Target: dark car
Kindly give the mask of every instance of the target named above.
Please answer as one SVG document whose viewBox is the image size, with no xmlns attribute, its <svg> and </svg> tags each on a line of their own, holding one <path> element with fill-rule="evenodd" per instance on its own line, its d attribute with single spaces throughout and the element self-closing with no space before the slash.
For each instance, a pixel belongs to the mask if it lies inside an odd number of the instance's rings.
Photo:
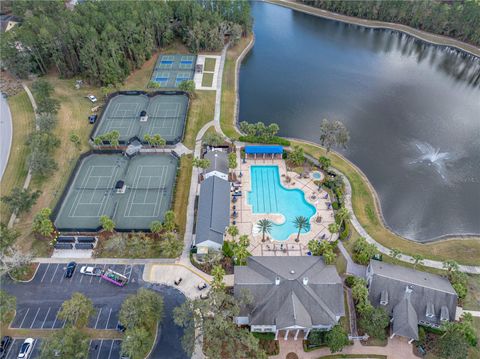
<svg viewBox="0 0 480 359">
<path fill-rule="evenodd" d="M 77 263 L 75 262 L 71 262 L 67 264 L 67 267 L 65 273 L 65 278 L 70 278 L 72 277 L 77 265 Z"/>
<path fill-rule="evenodd" d="M 0 346 L 0 359 L 2 359 L 6 357 L 6 354 L 10 346 L 12 341 L 12 337 L 8 336 L 4 336 L 1 341 Z"/>
<path fill-rule="evenodd" d="M 95 114 L 93 115 L 92 115 L 88 117 L 89 121 L 90 124 L 94 124 L 95 123 L 97 119 L 97 115 Z"/>
</svg>

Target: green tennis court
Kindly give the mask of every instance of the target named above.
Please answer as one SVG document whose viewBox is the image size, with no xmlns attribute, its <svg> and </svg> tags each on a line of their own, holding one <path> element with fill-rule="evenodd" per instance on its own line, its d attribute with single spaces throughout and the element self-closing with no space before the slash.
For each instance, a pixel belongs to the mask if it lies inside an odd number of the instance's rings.
<svg viewBox="0 0 480 359">
<path fill-rule="evenodd" d="M 129 159 L 118 152 L 114 154 L 91 154 L 81 160 L 55 212 L 55 226 L 62 231 L 94 231 L 100 228 L 99 217 L 105 214 L 114 220 L 117 230 L 147 230 L 152 221 L 157 220 L 162 221 L 165 213 L 170 208 L 178 161 L 176 157 L 169 154 L 141 154 Z M 124 185 L 124 193 L 117 189 L 120 185 Z"/>
<path fill-rule="evenodd" d="M 92 135 L 93 138 L 110 132 L 115 130 L 120 133 L 120 144 L 126 144 L 130 138 L 137 136 L 142 142 L 145 134 L 153 135 L 158 134 L 167 141 L 168 144 L 173 144 L 182 140 L 188 106 L 188 96 L 181 94 L 155 94 L 151 96 L 144 94 L 118 94 L 110 99 L 107 104 Z M 142 111 L 146 111 L 147 118 L 146 121 L 141 121 L 140 115 Z"/>
<path fill-rule="evenodd" d="M 151 81 L 157 83 L 163 88 L 177 88 L 182 81 L 193 80 L 196 61 L 196 55 L 168 54 L 170 55 L 161 55 L 158 59 L 151 77 Z"/>
</svg>

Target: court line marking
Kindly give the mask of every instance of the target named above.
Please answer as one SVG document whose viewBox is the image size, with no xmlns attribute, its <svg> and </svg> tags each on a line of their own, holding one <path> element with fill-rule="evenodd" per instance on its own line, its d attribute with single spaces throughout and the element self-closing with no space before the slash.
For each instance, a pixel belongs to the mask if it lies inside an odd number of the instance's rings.
<svg viewBox="0 0 480 359">
<path fill-rule="evenodd" d="M 41 328 L 43 329 L 44 326 L 47 318 L 51 309 L 51 307 L 49 307 L 46 315 L 43 321 Z"/>
<path fill-rule="evenodd" d="M 48 271 L 50 264 L 49 262 L 47 266 L 47 267 L 41 279 L 40 283 L 42 283 L 46 275 L 46 274 Z"/>
<path fill-rule="evenodd" d="M 24 317 L 23 318 L 22 322 L 20 324 L 19 328 L 22 328 L 23 324 L 28 313 L 30 309 L 31 308 L 27 308 L 27 312 L 26 312 Z"/>
<path fill-rule="evenodd" d="M 40 307 L 39 307 L 35 315 L 31 325 L 30 326 L 31 329 L 33 327 L 33 323 L 34 324 L 40 310 Z"/>
</svg>

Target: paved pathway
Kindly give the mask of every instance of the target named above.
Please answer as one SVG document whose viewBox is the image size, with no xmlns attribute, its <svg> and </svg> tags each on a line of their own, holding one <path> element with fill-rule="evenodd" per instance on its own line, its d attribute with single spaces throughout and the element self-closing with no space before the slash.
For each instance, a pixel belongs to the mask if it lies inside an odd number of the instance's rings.
<svg viewBox="0 0 480 359">
<path fill-rule="evenodd" d="M 223 73 L 226 56 L 227 49 L 229 48 L 227 44 L 223 49 L 221 54 L 220 63 L 220 67 L 218 73 L 216 91 L 215 109 L 214 116 L 214 125 L 217 132 L 223 134 L 221 127 L 220 121 L 221 109 L 222 85 Z"/>
<path fill-rule="evenodd" d="M 0 96 L 0 154 L 0 180 L 2 178 L 8 163 L 12 141 L 12 121 L 10 109 L 7 100 L 2 96 Z"/>
<path fill-rule="evenodd" d="M 395 337 L 388 340 L 388 345 L 384 347 L 374 346 L 364 346 L 357 340 L 355 340 L 353 345 L 344 348 L 339 354 L 360 354 L 367 355 L 369 354 L 384 355 L 391 359 L 419 359 L 412 353 L 412 346 L 405 338 Z M 327 355 L 331 355 L 329 348 L 323 348 L 310 352 L 304 352 L 303 349 L 302 340 L 294 340 L 290 339 L 286 341 L 279 339 L 280 351 L 279 355 L 268 357 L 271 359 L 285 359 L 288 353 L 293 352 L 297 354 L 299 359 L 315 359 Z"/>
<path fill-rule="evenodd" d="M 338 243 L 338 247 L 340 251 L 346 260 L 347 262 L 347 268 L 346 273 L 354 275 L 363 278 L 365 278 L 366 274 L 366 267 L 355 263 L 352 259 L 350 255 L 343 245 L 343 244 L 340 240 Z"/>
</svg>

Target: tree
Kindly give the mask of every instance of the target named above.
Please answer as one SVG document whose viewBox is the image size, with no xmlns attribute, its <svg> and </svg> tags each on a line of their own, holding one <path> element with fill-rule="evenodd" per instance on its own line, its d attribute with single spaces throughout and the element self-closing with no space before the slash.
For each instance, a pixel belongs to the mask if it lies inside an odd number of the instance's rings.
<svg viewBox="0 0 480 359">
<path fill-rule="evenodd" d="M 354 284 L 353 285 L 351 289 L 352 293 L 352 297 L 357 304 L 360 303 L 364 303 L 368 302 L 368 289 L 367 289 L 365 280 L 361 278 L 355 278 Z"/>
<path fill-rule="evenodd" d="M 54 92 L 54 88 L 47 80 L 40 78 L 33 82 L 32 86 L 32 90 L 36 98 L 47 98 L 51 96 Z"/>
<path fill-rule="evenodd" d="M 268 139 L 272 138 L 279 132 L 279 128 L 278 124 L 274 123 L 272 123 L 267 127 L 266 131 L 266 135 Z"/>
<path fill-rule="evenodd" d="M 339 232 L 340 228 L 340 224 L 339 226 L 337 223 L 332 223 L 328 225 L 328 229 L 329 231 L 332 235 Z"/>
<path fill-rule="evenodd" d="M 246 263 L 246 259 L 249 257 L 250 253 L 248 252 L 248 248 L 250 244 L 250 241 L 248 235 L 243 235 L 239 237 L 239 242 L 234 244 L 232 251 L 233 251 L 233 256 L 235 260 L 237 265 L 245 265 Z"/>
<path fill-rule="evenodd" d="M 119 320 L 127 329 L 142 328 L 149 330 L 152 326 L 156 326 L 159 321 L 163 318 L 164 310 L 163 298 L 155 292 L 141 287 L 136 294 L 128 296 L 123 303 L 119 315 Z"/>
<path fill-rule="evenodd" d="M 34 191 L 27 189 L 23 189 L 19 187 L 14 187 L 9 195 L 1 197 L 1 201 L 7 205 L 12 212 L 15 212 L 19 215 L 29 211 L 31 207 L 35 204 L 42 192 L 40 190 Z"/>
<path fill-rule="evenodd" d="M 125 331 L 121 346 L 121 351 L 122 355 L 126 356 L 133 359 L 139 359 L 144 358 L 150 349 L 152 344 L 151 339 L 151 334 L 145 328 L 141 327 L 135 327 Z"/>
<path fill-rule="evenodd" d="M 313 239 L 308 242 L 307 246 L 310 252 L 315 256 L 319 256 L 323 255 L 324 252 L 330 245 L 327 241 L 323 240 L 317 240 Z"/>
<path fill-rule="evenodd" d="M 328 247 L 323 253 L 323 259 L 325 263 L 325 264 L 329 265 L 334 263 L 336 259 L 336 255 L 331 247 Z"/>
<path fill-rule="evenodd" d="M 337 211 L 336 218 L 338 222 L 339 228 L 340 226 L 339 230 L 344 225 L 345 221 L 349 220 L 351 218 L 351 214 L 346 207 L 342 207 Z"/>
<path fill-rule="evenodd" d="M 267 219 L 262 219 L 257 222 L 257 226 L 259 230 L 262 234 L 262 241 L 264 242 L 265 240 L 265 236 L 266 234 L 270 234 L 273 227 L 273 223 L 271 220 Z"/>
<path fill-rule="evenodd" d="M 195 94 L 195 82 L 192 80 L 188 80 L 186 81 L 182 81 L 178 86 L 179 90 L 187 92 L 189 96 L 194 96 Z"/>
<path fill-rule="evenodd" d="M 157 220 L 150 222 L 150 231 L 155 234 L 158 234 L 162 232 L 163 228 L 163 226 L 161 222 Z"/>
<path fill-rule="evenodd" d="M 365 331 L 369 336 L 379 339 L 384 340 L 386 337 L 386 329 L 389 325 L 390 321 L 389 316 L 383 308 L 375 308 L 370 305 L 364 312 L 360 315 L 359 324 Z"/>
<path fill-rule="evenodd" d="M 40 114 L 37 116 L 36 123 L 38 126 L 40 131 L 45 132 L 49 132 L 53 130 L 56 126 L 57 122 L 57 117 L 52 114 L 47 114 L 43 113 L 45 114 Z"/>
<path fill-rule="evenodd" d="M 458 263 L 456 261 L 452 260 L 447 260 L 443 262 L 443 268 L 447 270 L 449 273 L 453 271 L 458 271 L 459 267 Z"/>
<path fill-rule="evenodd" d="M 62 306 L 58 314 L 58 318 L 65 321 L 67 326 L 74 326 L 80 329 L 86 326 L 90 318 L 93 314 L 95 310 L 93 304 L 91 300 L 81 293 L 75 292 L 72 296 L 70 300 L 63 302 Z"/>
<path fill-rule="evenodd" d="M 116 224 L 115 223 L 110 217 L 106 215 L 102 215 L 99 220 L 100 224 L 102 228 L 105 232 L 112 232 L 114 229 Z"/>
<path fill-rule="evenodd" d="M 348 131 L 342 122 L 338 121 L 333 121 L 331 122 L 326 119 L 321 121 L 320 132 L 320 143 L 326 150 L 327 156 L 332 147 L 341 146 L 345 149 L 350 137 Z"/>
<path fill-rule="evenodd" d="M 163 225 L 166 231 L 170 232 L 174 230 L 176 226 L 175 221 L 176 219 L 175 212 L 171 210 L 167 211 L 166 210 L 164 217 Z"/>
<path fill-rule="evenodd" d="M 297 235 L 296 242 L 300 242 L 299 241 L 300 234 L 302 230 L 306 230 L 308 231 L 310 224 L 308 218 L 303 216 L 296 216 L 293 222 L 296 229 L 298 230 Z"/>
<path fill-rule="evenodd" d="M 46 177 L 59 168 L 53 157 L 49 153 L 39 148 L 33 148 L 30 153 L 28 157 L 28 165 L 31 171 L 34 176 Z"/>
<path fill-rule="evenodd" d="M 34 218 L 32 226 L 32 231 L 46 237 L 50 236 L 54 230 L 54 226 L 50 218 L 52 212 L 50 208 L 44 208 L 39 211 Z"/>
<path fill-rule="evenodd" d="M 184 328 L 184 336 L 182 339 L 182 345 L 186 353 L 190 356 L 193 350 L 195 344 L 199 344 L 200 334 L 202 334 L 205 342 L 204 351 L 205 356 L 211 358 L 251 358 L 266 359 L 266 353 L 260 349 L 258 341 L 248 329 L 239 326 L 234 322 L 234 318 L 238 316 L 240 312 L 240 307 L 247 305 L 252 302 L 252 298 L 246 293 L 237 298 L 222 291 L 211 291 L 208 298 L 205 300 L 198 299 L 192 300 L 187 299 L 182 305 L 174 309 L 174 320 L 175 324 Z"/>
<path fill-rule="evenodd" d="M 230 169 L 235 169 L 237 166 L 237 159 L 236 152 L 230 152 L 228 156 L 228 165 Z"/>
<path fill-rule="evenodd" d="M 49 115 L 57 114 L 59 109 L 60 109 L 60 103 L 58 100 L 48 97 L 46 98 L 40 99 L 37 101 L 37 113 L 45 115 L 46 114 L 51 114 Z"/>
<path fill-rule="evenodd" d="M 355 241 L 353 251 L 354 252 L 353 257 L 354 261 L 360 264 L 365 265 L 369 263 L 370 259 L 378 253 L 378 249 L 376 247 L 374 243 L 368 243 L 364 237 L 360 237 Z"/>
<path fill-rule="evenodd" d="M 391 248 L 393 249 L 390 249 L 390 256 L 394 258 L 394 259 L 398 259 L 402 254 L 401 251 L 395 248 Z"/>
<path fill-rule="evenodd" d="M 235 238 L 239 233 L 238 227 L 234 225 L 232 225 L 228 227 L 227 232 L 232 238 L 235 242 Z"/>
<path fill-rule="evenodd" d="M 11 319 L 10 316 L 16 309 L 16 297 L 7 293 L 6 291 L 0 290 L 0 323 L 7 324 L 6 321 L 7 319 Z"/>
<path fill-rule="evenodd" d="M 53 358 L 66 359 L 82 359 L 87 357 L 90 343 L 90 339 L 88 335 L 74 327 L 66 327 L 62 329 L 54 331 L 52 335 L 48 336 L 42 343 L 40 355 L 40 359 L 49 359 Z"/>
<path fill-rule="evenodd" d="M 79 136 L 75 133 L 72 132 L 69 136 L 70 141 L 75 145 L 78 150 L 81 150 L 81 140 Z"/>
<path fill-rule="evenodd" d="M 223 291 L 225 287 L 223 280 L 225 273 L 225 271 L 221 266 L 217 265 L 212 268 L 212 272 L 211 273 L 213 277 L 212 283 L 211 284 L 212 290 L 217 291 Z"/>
<path fill-rule="evenodd" d="M 423 256 L 419 254 L 416 254 L 412 256 L 412 259 L 414 263 L 414 269 L 416 269 L 416 267 L 418 264 L 422 264 L 424 259 L 425 259 L 424 256 Z"/>
<path fill-rule="evenodd" d="M 303 164 L 305 160 L 304 151 L 300 146 L 294 145 L 292 148 L 291 152 L 288 155 L 288 159 L 294 164 L 298 166 L 299 165 Z"/>
<path fill-rule="evenodd" d="M 345 346 L 349 345 L 348 333 L 346 333 L 344 329 L 339 325 L 335 325 L 331 330 L 327 332 L 325 337 L 327 345 L 330 349 L 331 353 L 340 352 Z"/>
<path fill-rule="evenodd" d="M 4 223 L 0 223 L 0 250 L 1 256 L 12 246 L 17 238 L 18 238 L 19 234 L 15 229 L 9 229 Z"/>
<path fill-rule="evenodd" d="M 183 249 L 183 242 L 177 239 L 171 238 L 167 238 L 160 242 L 160 248 L 162 255 L 163 256 L 169 258 L 174 258 L 178 257 L 181 253 Z"/>
<path fill-rule="evenodd" d="M 203 137 L 202 142 L 207 145 L 210 146 L 214 146 L 214 147 L 222 145 L 225 141 L 223 137 L 223 136 L 216 132 L 207 132 Z"/>
<path fill-rule="evenodd" d="M 154 134 L 151 140 L 154 147 L 165 146 L 166 144 L 166 140 L 162 138 L 159 134 Z"/>
<path fill-rule="evenodd" d="M 322 156 L 320 156 L 318 160 L 320 166 L 324 171 L 328 171 L 331 165 L 331 161 L 328 157 Z"/>
<path fill-rule="evenodd" d="M 465 313 L 459 322 L 447 322 L 442 325 L 444 332 L 439 339 L 437 343 L 437 352 L 440 357 L 448 359 L 460 359 L 467 358 L 468 354 L 468 350 L 471 345 L 473 347 L 477 345 L 477 334 L 473 323 L 473 319 L 470 313 Z"/>
<path fill-rule="evenodd" d="M 150 134 L 145 134 L 143 140 L 144 138 L 144 141 L 148 143 L 151 146 L 153 146 L 153 140 L 152 136 L 148 135 Z"/>
<path fill-rule="evenodd" d="M 194 167 L 203 169 L 202 170 L 202 172 L 207 168 L 210 166 L 210 161 L 207 159 L 194 158 L 192 163 Z"/>
</svg>

